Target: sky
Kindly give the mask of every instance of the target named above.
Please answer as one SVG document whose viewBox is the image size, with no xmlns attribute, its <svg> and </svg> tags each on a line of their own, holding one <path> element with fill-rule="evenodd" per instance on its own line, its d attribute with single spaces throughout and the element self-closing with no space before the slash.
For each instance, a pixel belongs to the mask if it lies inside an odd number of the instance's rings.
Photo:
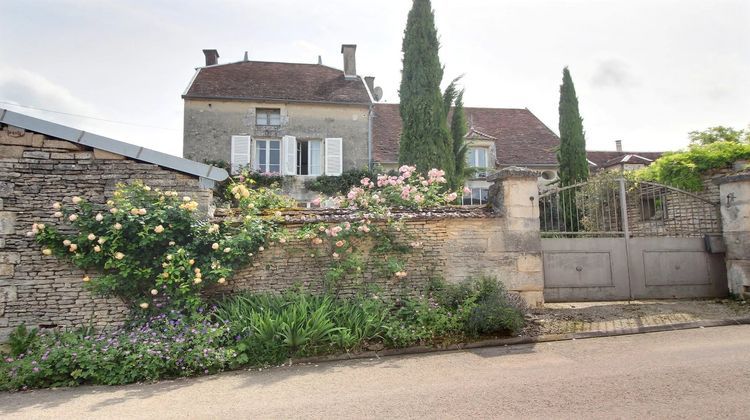
<svg viewBox="0 0 750 420">
<path fill-rule="evenodd" d="M 250 60 L 315 63 L 319 54 L 326 65 L 342 69 L 341 44 L 356 44 L 357 72 L 363 76 L 375 76 L 375 84 L 384 90 L 383 102 L 397 102 L 401 71 L 401 44 L 410 0 L 359 1 L 355 0 L 194 1 L 190 0 L 0 0 L 2 13 L 0 28 L 0 107 L 181 156 L 183 105 L 181 98 L 196 68 L 205 64 L 201 49 L 218 49 L 221 63 L 240 61 L 247 50 Z M 441 47 L 440 58 L 445 67 L 444 84 L 461 74 L 466 106 L 527 108 L 557 133 L 559 90 L 563 66 L 568 66 L 575 82 L 589 150 L 614 150 L 614 140 L 621 139 L 626 150 L 641 151 L 675 150 L 687 146 L 687 132 L 718 125 L 745 128 L 750 124 L 750 3 L 746 0 L 462 0 L 432 0 Z"/>
</svg>

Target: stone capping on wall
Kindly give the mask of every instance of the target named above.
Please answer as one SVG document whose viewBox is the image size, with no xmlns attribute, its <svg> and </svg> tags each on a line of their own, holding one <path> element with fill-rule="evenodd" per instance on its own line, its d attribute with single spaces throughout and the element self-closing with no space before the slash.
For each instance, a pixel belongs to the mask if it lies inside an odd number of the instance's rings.
<svg viewBox="0 0 750 420">
<path fill-rule="evenodd" d="M 716 185 L 720 185 L 728 183 L 750 180 L 750 171 L 742 171 L 744 172 L 735 173 L 728 175 L 712 179 L 712 180 Z"/>
<path fill-rule="evenodd" d="M 472 219 L 494 218 L 499 216 L 487 206 L 447 206 L 417 210 L 397 208 L 391 210 L 390 214 L 396 219 L 410 220 Z M 285 224 L 293 224 L 327 222 L 339 222 L 361 220 L 366 213 L 357 210 L 345 208 L 328 209 L 284 209 L 277 212 L 272 211 L 266 212 L 262 215 L 268 216 L 277 215 L 283 218 Z M 214 215 L 217 220 L 232 220 L 236 213 L 236 209 L 217 208 Z M 368 218 L 374 221 L 383 220 L 385 217 L 369 214 Z"/>
</svg>

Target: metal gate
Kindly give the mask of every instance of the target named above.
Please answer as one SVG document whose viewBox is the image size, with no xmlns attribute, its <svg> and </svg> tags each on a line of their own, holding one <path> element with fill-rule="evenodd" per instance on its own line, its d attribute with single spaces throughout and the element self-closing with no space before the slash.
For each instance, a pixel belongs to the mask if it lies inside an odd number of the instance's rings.
<svg viewBox="0 0 750 420">
<path fill-rule="evenodd" d="M 652 182 L 638 182 L 618 177 L 605 177 L 588 182 L 542 192 L 539 200 L 546 301 L 625 300 L 629 299 L 714 297 L 727 295 L 719 205 L 695 194 Z"/>
</svg>

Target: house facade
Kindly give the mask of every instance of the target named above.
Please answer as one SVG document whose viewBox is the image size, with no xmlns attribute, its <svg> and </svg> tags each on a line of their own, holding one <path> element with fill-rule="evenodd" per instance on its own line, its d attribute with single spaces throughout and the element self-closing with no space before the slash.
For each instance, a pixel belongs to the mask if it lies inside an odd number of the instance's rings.
<svg viewBox="0 0 750 420">
<path fill-rule="evenodd" d="M 643 152 L 623 151 L 621 140 L 616 140 L 616 151 L 587 151 L 587 156 L 589 163 L 590 172 L 611 171 L 628 171 L 641 169 L 649 165 L 662 156 L 663 152 Z"/>
<path fill-rule="evenodd" d="M 285 175 L 284 190 L 302 203 L 311 199 L 316 195 L 304 190 L 304 181 L 320 175 L 340 175 L 344 170 L 369 167 L 370 160 L 369 119 L 373 102 L 371 91 L 364 78 L 356 75 L 355 60 L 356 45 L 342 45 L 345 71 L 318 64 L 264 62 L 247 60 L 225 64 L 217 64 L 218 53 L 214 50 L 204 50 L 207 66 L 198 68 L 183 96 L 184 102 L 184 123 L 183 156 L 200 161 L 227 162 L 234 173 L 247 166 L 257 171 Z"/>
<path fill-rule="evenodd" d="M 257 171 L 284 174 L 283 190 L 302 203 L 311 201 L 317 194 L 306 190 L 304 182 L 320 175 L 339 175 L 346 170 L 378 167 L 387 170 L 397 168 L 401 120 L 398 104 L 378 103 L 383 90 L 374 87 L 374 78 L 357 76 L 355 61 L 356 45 L 344 44 L 341 49 L 344 71 L 319 64 L 248 61 L 219 64 L 217 50 L 204 50 L 206 66 L 198 68 L 184 94 L 184 129 L 183 154 L 185 158 L 209 162 L 228 162 L 235 173 L 245 166 Z M 469 126 L 466 138 L 470 146 L 467 158 L 469 166 L 478 168 L 476 177 L 466 182 L 472 192 L 464 197 L 465 204 L 486 204 L 489 185 L 485 178 L 492 171 L 509 166 L 523 166 L 542 171 L 541 182 L 552 182 L 558 177 L 555 153 L 560 138 L 527 109 L 464 108 Z"/>
</svg>

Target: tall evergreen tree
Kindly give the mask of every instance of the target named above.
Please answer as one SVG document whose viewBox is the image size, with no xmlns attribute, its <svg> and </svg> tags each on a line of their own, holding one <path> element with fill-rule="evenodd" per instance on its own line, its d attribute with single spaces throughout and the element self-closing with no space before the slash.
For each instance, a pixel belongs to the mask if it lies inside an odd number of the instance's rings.
<svg viewBox="0 0 750 420">
<path fill-rule="evenodd" d="M 400 98 L 400 112 L 403 124 L 400 142 L 399 159 L 400 164 L 416 165 L 418 171 L 425 173 L 432 168 L 439 168 L 445 170 L 447 179 L 452 179 L 454 170 L 454 158 L 440 84 L 444 73 L 438 57 L 439 44 L 430 0 L 414 0 L 412 8 L 409 13 L 402 46 L 403 58 L 402 78 L 399 92 Z"/>
<path fill-rule="evenodd" d="M 455 103 L 451 120 L 450 127 L 453 151 L 455 161 L 454 165 L 455 169 L 453 177 L 450 183 L 451 189 L 456 190 L 462 189 L 467 176 L 467 163 L 466 159 L 468 150 L 468 146 L 465 141 L 465 137 L 467 132 L 467 125 L 464 110 L 463 100 L 464 90 L 458 92 L 454 103 Z"/>
<path fill-rule="evenodd" d="M 456 85 L 462 76 L 459 76 L 450 83 L 443 94 L 443 105 L 446 118 L 450 117 L 449 127 L 450 131 L 451 152 L 454 160 L 454 170 L 452 175 L 448 180 L 449 189 L 458 190 L 462 188 L 467 175 L 467 167 L 466 156 L 468 149 L 465 140 L 465 136 L 467 131 L 466 120 L 463 105 L 463 98 L 464 90 L 458 90 Z M 451 108 L 453 111 L 451 115 Z"/>
<path fill-rule="evenodd" d="M 588 163 L 586 152 L 585 138 L 582 121 L 579 111 L 578 102 L 573 82 L 568 68 L 566 66 L 563 71 L 563 80 L 560 90 L 559 116 L 560 145 L 557 153 L 557 157 L 560 168 L 560 184 L 564 186 L 584 181 L 588 178 Z"/>
</svg>

